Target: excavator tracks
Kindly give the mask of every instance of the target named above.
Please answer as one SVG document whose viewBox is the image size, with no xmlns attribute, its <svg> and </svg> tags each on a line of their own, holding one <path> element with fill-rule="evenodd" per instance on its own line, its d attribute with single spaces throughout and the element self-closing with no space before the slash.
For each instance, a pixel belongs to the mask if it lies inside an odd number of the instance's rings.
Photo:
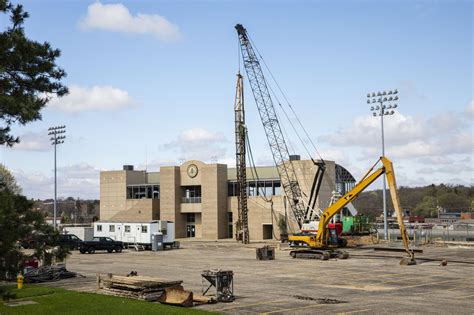
<svg viewBox="0 0 474 315">
<path fill-rule="evenodd" d="M 325 250 L 305 249 L 302 249 L 298 250 L 294 250 L 290 252 L 290 256 L 293 258 L 304 259 L 309 259 L 328 260 L 331 258 L 347 259 L 349 257 L 349 253 L 347 251 L 339 250 Z"/>
</svg>

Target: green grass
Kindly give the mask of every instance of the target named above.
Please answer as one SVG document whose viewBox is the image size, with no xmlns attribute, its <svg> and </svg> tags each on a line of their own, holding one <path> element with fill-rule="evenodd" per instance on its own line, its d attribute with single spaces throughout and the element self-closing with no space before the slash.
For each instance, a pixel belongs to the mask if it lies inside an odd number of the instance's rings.
<svg viewBox="0 0 474 315">
<path fill-rule="evenodd" d="M 47 315 L 60 314 L 101 314 L 99 315 L 111 314 L 212 314 L 210 312 L 189 308 L 178 307 L 118 297 L 89 293 L 85 293 L 33 285 L 25 285 L 21 291 L 13 287 L 12 293 L 16 293 L 16 299 L 28 300 L 37 302 L 39 304 L 10 307 L 0 301 L 0 314 L 43 314 Z"/>
</svg>

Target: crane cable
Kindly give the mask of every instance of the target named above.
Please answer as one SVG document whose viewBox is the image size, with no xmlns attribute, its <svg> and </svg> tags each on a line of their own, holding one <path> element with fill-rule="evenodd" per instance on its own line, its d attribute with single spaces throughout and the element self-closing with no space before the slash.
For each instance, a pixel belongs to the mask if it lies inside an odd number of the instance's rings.
<svg viewBox="0 0 474 315">
<path fill-rule="evenodd" d="M 282 90 L 262 56 L 249 34 L 249 40 L 250 40 L 258 55 L 260 59 L 263 63 L 269 74 L 292 111 L 301 128 L 303 129 L 307 138 L 311 144 L 321 160 L 324 164 L 324 160 L 319 152 L 315 146 L 308 133 L 302 124 L 296 113 L 293 109 L 286 96 Z M 306 152 L 311 160 L 315 163 L 311 153 L 309 151 L 307 146 L 304 142 L 300 134 L 291 120 L 287 112 L 281 103 L 277 95 L 269 83 L 267 86 L 280 107 L 283 113 Z M 310 187 L 310 185 L 307 177 L 303 175 L 303 181 L 306 187 Z M 281 128 L 286 137 L 286 139 L 290 139 L 284 127 L 284 125 L 280 125 Z M 290 140 L 287 144 L 289 146 L 296 152 Z M 303 201 L 306 205 L 310 207 L 308 201 L 303 199 Z M 308 196 L 301 190 L 302 194 L 307 198 Z M 289 162 L 294 166 L 294 163 L 290 160 Z M 276 111 L 275 113 L 278 118 L 278 114 Z M 296 172 L 295 176 L 299 177 Z"/>
<path fill-rule="evenodd" d="M 306 145 L 297 130 L 295 126 L 291 120 L 288 114 L 282 105 L 277 95 L 273 89 L 272 89 L 271 85 L 267 84 L 268 88 L 280 107 L 283 113 L 293 130 L 309 157 L 314 163 L 314 160 Z M 273 80 L 277 85 L 281 92 L 281 89 L 272 74 L 269 68 L 266 64 L 263 58 L 258 49 L 253 41 L 249 35 L 249 39 L 254 47 L 259 56 L 261 60 L 264 64 L 267 70 L 270 74 Z M 283 124 L 279 124 L 282 131 L 285 135 L 286 139 L 290 139 L 286 130 Z M 296 152 L 291 141 L 284 141 L 294 152 Z M 306 187 L 310 187 L 307 177 L 303 176 L 303 180 L 306 186 Z M 296 114 L 293 110 L 293 113 L 301 125 L 301 123 L 296 115 Z M 300 181 L 297 173 L 295 171 L 295 175 L 298 181 Z M 281 121 L 278 118 L 278 114 L 275 107 L 275 113 L 277 116 L 278 121 Z M 294 167 L 294 163 L 290 160 L 291 165 Z M 312 144 L 312 142 L 307 133 L 306 134 Z M 307 195 L 302 191 L 301 191 L 305 196 L 307 199 Z M 305 200 L 302 200 L 307 204 L 309 203 Z M 324 161 L 321 157 L 320 155 L 321 160 Z"/>
<path fill-rule="evenodd" d="M 288 106 L 291 110 L 298 123 L 304 132 L 306 136 L 313 148 L 316 152 L 321 160 L 324 162 L 324 160 L 321 155 L 319 151 L 317 149 L 314 143 L 310 137 L 307 131 L 304 127 L 299 118 L 285 94 L 278 83 L 278 82 L 269 68 L 263 57 L 255 44 L 249 34 L 247 34 L 249 38 L 259 57 L 260 58 L 275 84 L 282 95 Z M 300 138 L 299 134 L 298 133 L 294 127 L 293 127 L 299 138 Z M 300 140 L 305 148 L 306 146 L 303 141 Z M 278 100 L 280 107 L 282 107 L 283 108 L 280 102 Z M 293 126 L 293 125 L 290 120 L 290 124 Z M 272 89 L 270 88 L 271 89 L 273 94 L 274 94 Z"/>
<path fill-rule="evenodd" d="M 324 160 L 319 151 L 310 137 L 306 129 L 302 124 L 301 121 L 292 106 L 273 74 L 253 41 L 248 34 L 250 40 L 255 48 L 256 52 L 270 75 L 270 76 L 276 85 L 278 89 L 282 95 L 288 106 L 291 110 L 298 123 L 305 134 L 310 143 L 322 162 L 324 163 Z M 305 145 L 301 139 L 298 133 L 289 119 L 285 111 L 283 110 L 288 121 L 289 121 L 298 137 L 302 143 L 308 153 Z M 329 185 L 332 190 L 337 191 L 335 183 L 331 182 L 327 176 L 325 180 Z M 277 97 L 275 96 L 282 110 L 283 108 L 279 101 Z M 270 89 L 274 95 L 276 94 L 273 91 L 270 86 Z M 310 157 L 311 159 L 311 154 Z"/>
</svg>

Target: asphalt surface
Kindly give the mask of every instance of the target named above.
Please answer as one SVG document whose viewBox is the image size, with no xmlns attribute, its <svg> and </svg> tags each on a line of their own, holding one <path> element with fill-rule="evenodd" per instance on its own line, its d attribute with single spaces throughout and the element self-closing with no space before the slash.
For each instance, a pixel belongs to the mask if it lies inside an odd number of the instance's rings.
<svg viewBox="0 0 474 315">
<path fill-rule="evenodd" d="M 405 314 L 474 314 L 474 248 L 464 248 L 424 247 L 424 253 L 418 255 L 418 264 L 414 266 L 400 266 L 399 262 L 404 253 L 375 252 L 371 249 L 349 249 L 351 257 L 346 260 L 332 259 L 328 261 L 289 258 L 288 250 L 276 250 L 276 261 L 256 261 L 255 248 L 264 244 L 241 245 L 231 242 L 182 241 L 180 249 L 161 252 L 137 252 L 130 250 L 118 253 L 81 254 L 75 251 L 67 261 L 67 269 L 86 276 L 45 284 L 80 291 L 95 292 L 95 273 L 110 273 L 124 275 L 136 270 L 139 275 L 157 277 L 168 280 L 183 280 L 184 289 L 199 293 L 203 290 L 201 271 L 208 269 L 234 270 L 234 293 L 236 298 L 234 302 L 198 306 L 198 308 L 230 314 L 255 314 L 259 313 L 274 314 L 378 314 L 382 313 Z M 439 266 L 442 258 L 448 261 L 447 266 Z"/>
</svg>

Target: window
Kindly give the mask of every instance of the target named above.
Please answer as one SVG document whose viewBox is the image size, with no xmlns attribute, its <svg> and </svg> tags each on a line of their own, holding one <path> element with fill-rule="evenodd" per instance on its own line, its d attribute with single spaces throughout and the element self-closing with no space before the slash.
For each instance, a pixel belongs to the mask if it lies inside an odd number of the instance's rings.
<svg viewBox="0 0 474 315">
<path fill-rule="evenodd" d="M 190 223 L 195 223 L 195 213 L 187 213 L 187 221 L 185 222 Z"/>
<path fill-rule="evenodd" d="M 251 197 L 263 195 L 268 196 L 277 195 L 281 195 L 281 184 L 279 180 L 262 180 L 258 181 L 254 180 L 248 180 L 247 183 L 247 196 Z M 239 196 L 239 184 L 235 181 L 228 181 L 228 196 Z"/>
<path fill-rule="evenodd" d="M 115 225 L 110 225 L 109 228 L 109 232 L 115 232 Z"/>
<path fill-rule="evenodd" d="M 232 223 L 233 221 L 233 213 L 232 212 L 228 212 L 228 223 Z"/>
<path fill-rule="evenodd" d="M 183 186 L 182 188 L 181 186 L 182 194 L 182 203 L 201 203 L 201 186 Z"/>
<path fill-rule="evenodd" d="M 127 187 L 126 199 L 140 199 L 144 198 L 149 199 L 159 199 L 159 185 L 131 185 Z"/>
<path fill-rule="evenodd" d="M 153 188 L 153 199 L 159 199 L 160 189 L 159 190 L 160 186 L 156 185 L 154 185 Z"/>
<path fill-rule="evenodd" d="M 125 225 L 125 227 L 124 228 L 126 233 L 130 233 L 131 229 L 130 225 Z"/>
<path fill-rule="evenodd" d="M 97 232 L 101 232 L 102 230 L 102 225 L 97 225 L 96 228 Z"/>
<path fill-rule="evenodd" d="M 143 225 L 141 227 L 141 233 L 147 233 L 148 227 L 149 226 Z"/>
<path fill-rule="evenodd" d="M 152 186 L 147 186 L 146 189 L 146 198 L 151 199 L 152 199 L 152 190 L 153 190 Z"/>
</svg>

